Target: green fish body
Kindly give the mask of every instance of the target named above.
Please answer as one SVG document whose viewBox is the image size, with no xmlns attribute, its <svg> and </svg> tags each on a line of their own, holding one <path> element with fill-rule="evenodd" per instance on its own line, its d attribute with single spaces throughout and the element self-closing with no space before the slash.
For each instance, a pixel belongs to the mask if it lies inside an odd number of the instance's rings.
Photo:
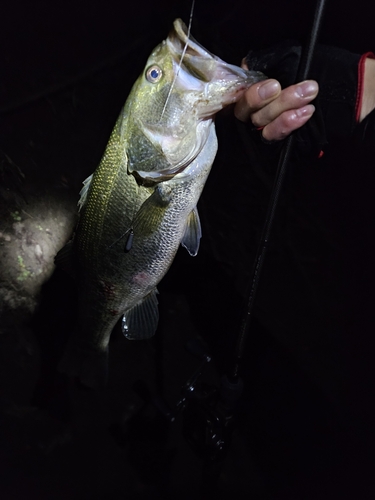
<svg viewBox="0 0 375 500">
<path fill-rule="evenodd" d="M 77 330 L 72 336 L 59 368 L 69 375 L 78 377 L 83 384 L 90 386 L 104 385 L 106 380 L 108 344 L 112 330 L 122 315 L 122 332 L 129 339 L 146 339 L 154 334 L 158 324 L 157 285 L 168 270 L 181 243 L 193 255 L 197 255 L 201 233 L 197 204 L 217 151 L 217 142 L 213 120 L 215 113 L 231 102 L 235 102 L 250 85 L 264 78 L 262 74 L 246 71 L 226 63 L 209 53 L 188 35 L 182 20 L 175 20 L 173 32 L 150 55 L 144 71 L 135 84 L 118 119 L 98 168 L 84 183 L 80 201 L 80 216 L 73 241 L 57 255 L 57 261 L 68 258 L 72 259 L 79 289 L 79 322 Z"/>
</svg>

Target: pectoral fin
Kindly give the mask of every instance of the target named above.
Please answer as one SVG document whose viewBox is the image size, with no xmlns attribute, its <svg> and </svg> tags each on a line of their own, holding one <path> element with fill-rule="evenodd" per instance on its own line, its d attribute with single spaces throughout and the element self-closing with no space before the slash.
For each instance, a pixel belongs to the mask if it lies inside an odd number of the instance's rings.
<svg viewBox="0 0 375 500">
<path fill-rule="evenodd" d="M 158 301 L 156 295 L 158 293 L 156 288 L 131 309 L 124 314 L 122 321 L 122 331 L 125 337 L 130 340 L 142 340 L 150 338 L 154 335 L 157 328 L 159 316 L 158 307 Z"/>
<path fill-rule="evenodd" d="M 196 256 L 198 252 L 202 233 L 200 221 L 198 213 L 196 206 L 193 211 L 189 214 L 186 225 L 185 232 L 183 238 L 181 242 L 182 246 L 185 247 L 191 256 Z"/>
<path fill-rule="evenodd" d="M 134 238 L 137 238 L 140 233 L 144 235 L 150 234 L 155 231 L 157 231 L 165 215 L 167 209 L 171 200 L 172 190 L 168 186 L 158 185 L 153 192 L 140 207 L 134 218 L 133 223 Z"/>
</svg>

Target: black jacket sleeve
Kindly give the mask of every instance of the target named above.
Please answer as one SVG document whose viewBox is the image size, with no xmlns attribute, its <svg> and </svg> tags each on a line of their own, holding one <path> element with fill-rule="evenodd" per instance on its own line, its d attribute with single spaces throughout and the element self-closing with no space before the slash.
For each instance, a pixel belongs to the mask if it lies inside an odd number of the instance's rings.
<svg viewBox="0 0 375 500">
<path fill-rule="evenodd" d="M 375 57 L 370 52 L 363 55 L 355 54 L 346 50 L 322 45 L 318 45 L 315 52 L 309 77 L 319 82 L 319 96 L 313 102 L 317 110 L 307 124 L 295 133 L 296 139 L 296 154 L 303 157 L 317 158 L 332 139 L 350 137 L 354 135 L 366 137 L 370 134 L 369 129 L 370 125 L 364 125 L 357 131 L 359 125 L 358 121 L 363 90 L 362 86 L 365 57 Z M 262 71 L 269 77 L 279 80 L 283 88 L 296 83 L 296 78 L 301 58 L 301 46 L 293 41 L 286 41 L 270 48 L 256 51 L 250 51 L 246 57 L 246 62 L 249 69 Z M 262 143 L 260 135 L 253 134 L 252 140 L 261 155 L 271 155 L 270 151 L 266 152 L 266 147 Z M 366 122 L 370 124 L 374 118 L 370 118 Z M 272 147 L 275 152 L 280 148 Z"/>
</svg>

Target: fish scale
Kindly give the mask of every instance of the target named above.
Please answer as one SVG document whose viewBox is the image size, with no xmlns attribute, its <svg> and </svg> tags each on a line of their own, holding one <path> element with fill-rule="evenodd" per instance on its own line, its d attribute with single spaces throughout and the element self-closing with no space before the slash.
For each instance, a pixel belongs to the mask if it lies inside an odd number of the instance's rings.
<svg viewBox="0 0 375 500">
<path fill-rule="evenodd" d="M 210 53 L 191 37 L 187 38 L 187 29 L 181 20 L 176 20 L 168 38 L 153 51 L 143 72 L 134 85 L 112 133 L 102 159 L 96 171 L 84 183 L 79 204 L 82 209 L 73 240 L 56 258 L 57 263 L 68 259 L 76 270 L 76 281 L 79 293 L 79 319 L 60 365 L 60 369 L 91 387 L 105 384 L 107 375 L 108 346 L 112 329 L 122 316 L 122 331 L 129 340 L 150 338 L 156 331 L 158 320 L 157 285 L 168 270 L 181 243 L 193 256 L 198 253 L 201 229 L 196 206 L 216 155 L 217 142 L 213 118 L 216 112 L 238 99 L 251 84 L 264 79 L 264 75 L 244 70 L 226 63 Z M 187 64 L 180 64 L 183 53 Z"/>
</svg>

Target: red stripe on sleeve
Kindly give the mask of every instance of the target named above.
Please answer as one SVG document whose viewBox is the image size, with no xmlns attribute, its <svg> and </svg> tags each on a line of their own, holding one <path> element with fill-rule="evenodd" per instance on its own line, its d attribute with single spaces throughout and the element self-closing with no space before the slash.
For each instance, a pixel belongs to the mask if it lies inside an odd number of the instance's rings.
<svg viewBox="0 0 375 500">
<path fill-rule="evenodd" d="M 364 86 L 364 76 L 365 62 L 368 57 L 374 59 L 375 59 L 374 53 L 370 52 L 365 52 L 361 57 L 358 64 L 358 81 L 355 112 L 355 117 L 357 124 L 359 121 L 362 105 Z"/>
</svg>

